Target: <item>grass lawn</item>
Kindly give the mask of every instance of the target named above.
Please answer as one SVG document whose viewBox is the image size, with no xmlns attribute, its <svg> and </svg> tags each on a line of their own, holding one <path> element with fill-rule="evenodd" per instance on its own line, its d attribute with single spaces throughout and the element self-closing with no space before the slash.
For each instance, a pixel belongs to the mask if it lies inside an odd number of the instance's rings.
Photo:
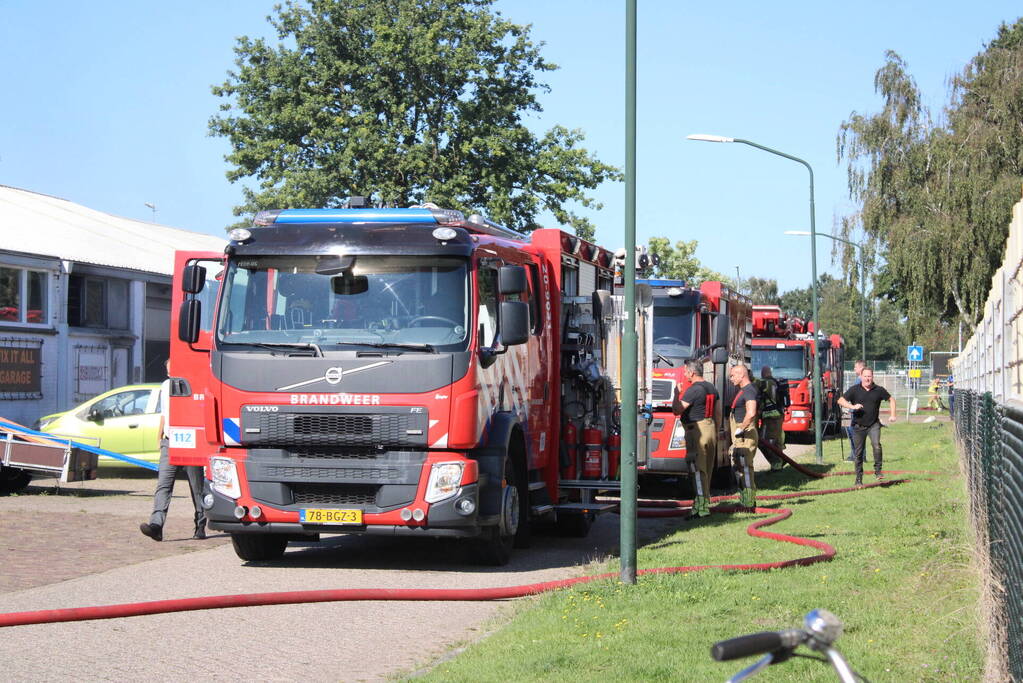
<svg viewBox="0 0 1023 683">
<path fill-rule="evenodd" d="M 885 470 L 936 470 L 949 475 L 910 475 L 906 483 L 845 493 L 761 502 L 761 507 L 790 507 L 794 516 L 766 530 L 826 541 L 838 550 L 833 561 L 765 572 L 711 570 L 687 574 L 641 576 L 635 587 L 608 580 L 521 601 L 514 617 L 481 641 L 416 681 L 722 681 L 754 660 L 716 663 L 708 653 L 714 641 L 747 633 L 800 626 L 805 613 L 818 606 L 836 614 L 846 625 L 837 645 L 855 669 L 872 681 L 977 681 L 983 678 L 983 650 L 979 628 L 979 580 L 972 560 L 964 494 L 950 423 L 898 424 L 884 430 Z M 670 566 L 769 562 L 818 554 L 815 549 L 749 537 L 744 530 L 757 514 L 717 514 L 697 522 L 679 522 L 674 531 L 638 549 L 639 569 Z M 788 468 L 757 476 L 761 494 L 841 488 L 852 484 L 852 475 L 812 480 Z M 774 681 L 836 680 L 830 665 L 797 658 L 762 673 L 759 679 Z M 832 439 L 824 447 L 827 471 L 851 470 L 851 463 L 840 462 L 840 440 Z M 618 571 L 617 561 L 585 568 L 587 574 Z"/>
</svg>

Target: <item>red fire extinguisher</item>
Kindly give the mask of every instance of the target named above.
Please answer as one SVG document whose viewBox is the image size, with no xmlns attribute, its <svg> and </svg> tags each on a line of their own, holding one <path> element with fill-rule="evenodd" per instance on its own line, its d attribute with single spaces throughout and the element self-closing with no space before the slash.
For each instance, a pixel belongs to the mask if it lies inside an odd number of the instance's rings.
<svg viewBox="0 0 1023 683">
<path fill-rule="evenodd" d="M 582 479 L 600 479 L 602 472 L 602 454 L 604 441 L 602 432 L 598 428 L 591 426 L 583 430 L 583 442 L 585 450 L 582 475 Z"/>
<path fill-rule="evenodd" d="M 572 480 L 577 478 L 577 460 L 578 432 L 574 423 L 569 419 L 565 424 L 563 431 L 563 443 L 565 456 L 562 460 L 562 464 L 563 478 Z"/>
<path fill-rule="evenodd" d="M 608 437 L 607 442 L 608 464 L 608 479 L 617 479 L 621 455 L 621 437 L 619 432 L 612 432 Z"/>
</svg>

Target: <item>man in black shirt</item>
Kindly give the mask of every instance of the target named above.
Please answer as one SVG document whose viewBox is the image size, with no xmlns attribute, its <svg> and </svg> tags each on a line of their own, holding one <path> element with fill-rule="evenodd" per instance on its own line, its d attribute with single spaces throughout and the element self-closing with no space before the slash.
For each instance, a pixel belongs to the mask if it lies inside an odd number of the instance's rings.
<svg viewBox="0 0 1023 683">
<path fill-rule="evenodd" d="M 729 369 L 729 380 L 738 389 L 731 403 L 730 430 L 732 437 L 732 453 L 740 468 L 742 475 L 740 498 L 740 506 L 751 508 L 755 507 L 755 495 L 756 489 L 753 465 L 758 446 L 758 435 L 756 427 L 757 413 L 757 389 L 750 379 L 750 373 L 745 365 L 739 364 Z"/>
<path fill-rule="evenodd" d="M 719 397 L 717 390 L 713 384 L 704 380 L 702 364 L 698 361 L 686 361 L 683 375 L 691 383 L 680 399 L 677 388 L 673 403 L 673 412 L 681 417 L 684 426 L 687 456 L 694 483 L 695 493 L 693 505 L 689 517 L 700 517 L 709 516 L 710 480 L 717 448 L 717 431 L 714 420 L 715 405 Z"/>
<path fill-rule="evenodd" d="M 855 484 L 862 485 L 863 464 L 866 438 L 870 437 L 873 456 L 875 477 L 882 480 L 882 450 L 880 440 L 880 428 L 879 413 L 881 402 L 888 400 L 890 405 L 889 422 L 896 422 L 896 402 L 886 389 L 873 383 L 873 371 L 869 368 L 864 368 L 860 375 L 860 383 L 850 387 L 838 401 L 839 405 L 852 411 L 852 434 L 856 477 Z"/>
</svg>

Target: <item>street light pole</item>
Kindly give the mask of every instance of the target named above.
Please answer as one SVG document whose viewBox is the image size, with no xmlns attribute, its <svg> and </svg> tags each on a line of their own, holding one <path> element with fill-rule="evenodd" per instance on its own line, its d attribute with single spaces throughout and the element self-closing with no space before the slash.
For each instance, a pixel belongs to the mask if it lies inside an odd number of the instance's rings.
<svg viewBox="0 0 1023 683">
<path fill-rule="evenodd" d="M 624 274 L 624 302 L 626 314 L 622 344 L 622 362 L 624 370 L 621 382 L 621 437 L 622 441 L 620 491 L 620 579 L 626 585 L 636 585 L 637 569 L 637 548 L 636 538 L 638 495 L 637 445 L 638 401 L 638 336 L 636 330 L 635 281 L 636 187 L 636 108 L 637 0 L 626 0 L 626 117 L 625 153 L 626 158 L 625 183 L 625 240 L 626 256 Z"/>
<path fill-rule="evenodd" d="M 741 143 L 796 162 L 803 165 L 809 171 L 809 185 L 812 275 L 812 318 L 814 329 L 815 350 L 819 347 L 817 340 L 820 333 L 818 313 L 818 295 L 816 245 L 814 184 L 814 176 L 812 168 L 805 160 L 769 147 L 744 139 L 710 135 L 697 134 L 688 136 L 688 139 L 700 141 L 728 143 Z M 822 439 L 822 381 L 819 361 L 815 358 L 816 366 L 813 371 L 814 397 L 815 456 L 817 464 L 823 464 Z"/>
<path fill-rule="evenodd" d="M 866 351 L 866 333 L 865 296 L 865 259 L 863 253 L 863 245 L 843 238 L 821 233 L 816 236 L 826 237 L 833 240 L 842 242 L 860 250 L 859 259 L 861 274 L 861 354 L 860 359 L 866 361 L 867 356 Z M 811 233 L 804 231 L 784 231 L 788 235 L 796 235 L 809 236 Z"/>
</svg>

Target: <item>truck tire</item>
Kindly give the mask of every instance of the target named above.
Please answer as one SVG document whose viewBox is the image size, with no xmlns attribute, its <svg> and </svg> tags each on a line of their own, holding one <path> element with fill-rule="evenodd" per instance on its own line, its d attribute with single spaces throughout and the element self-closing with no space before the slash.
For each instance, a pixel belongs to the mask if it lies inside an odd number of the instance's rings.
<svg viewBox="0 0 1023 683">
<path fill-rule="evenodd" d="M 512 551 L 517 542 L 518 533 L 523 525 L 528 526 L 529 520 L 521 515 L 524 508 L 528 516 L 528 492 L 524 481 L 520 482 L 517 473 L 518 469 L 513 462 L 512 458 L 505 458 L 505 485 L 502 492 L 502 520 L 497 524 L 484 527 L 479 538 L 473 541 L 473 554 L 476 561 L 480 564 L 491 566 L 505 566 L 510 560 Z M 509 531 L 508 526 L 515 527 Z M 507 524 L 503 521 L 507 517 Z"/>
<path fill-rule="evenodd" d="M 19 492 L 26 488 L 31 480 L 31 475 L 25 470 L 0 465 L 0 495 L 6 495 Z"/>
<path fill-rule="evenodd" d="M 263 561 L 280 559 L 284 554 L 289 539 L 286 535 L 276 534 L 255 534 L 240 533 L 231 535 L 232 543 L 237 556 L 241 559 L 247 561 Z"/>
</svg>

